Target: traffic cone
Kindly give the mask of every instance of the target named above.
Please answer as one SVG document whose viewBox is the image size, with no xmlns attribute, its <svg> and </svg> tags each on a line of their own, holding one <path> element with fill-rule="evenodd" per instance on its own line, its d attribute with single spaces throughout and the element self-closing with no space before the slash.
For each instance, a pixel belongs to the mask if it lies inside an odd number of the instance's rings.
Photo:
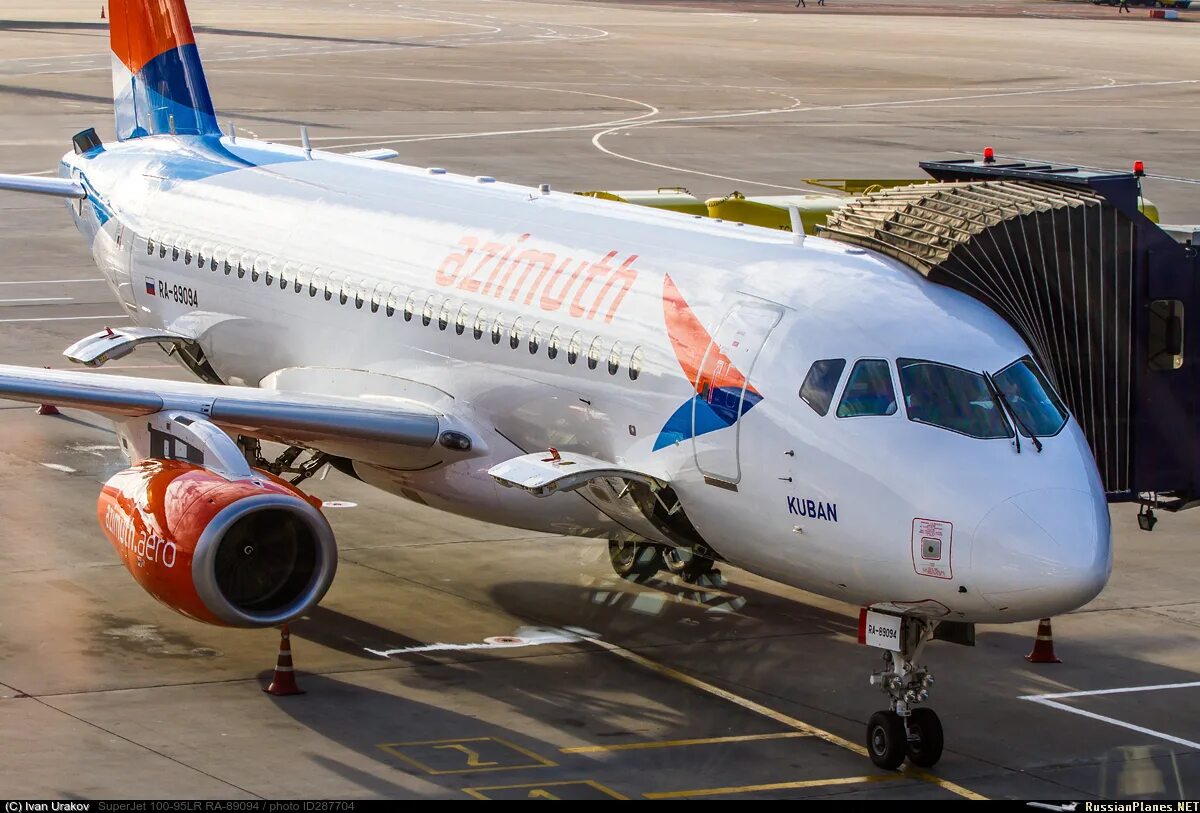
<svg viewBox="0 0 1200 813">
<path fill-rule="evenodd" d="M 105 7 L 102 4 L 100 19 L 102 20 L 106 19 Z"/>
<path fill-rule="evenodd" d="M 277 663 L 271 683 L 263 689 L 266 693 L 276 696 L 285 696 L 296 695 L 306 693 L 296 685 L 291 654 L 289 626 L 285 623 L 281 627 L 281 640 Z"/>
<path fill-rule="evenodd" d="M 1050 618 L 1044 618 L 1039 621 L 1036 639 L 1032 651 L 1024 657 L 1031 663 L 1061 663 L 1060 659 L 1055 655 L 1052 636 L 1051 623 Z"/>
</svg>

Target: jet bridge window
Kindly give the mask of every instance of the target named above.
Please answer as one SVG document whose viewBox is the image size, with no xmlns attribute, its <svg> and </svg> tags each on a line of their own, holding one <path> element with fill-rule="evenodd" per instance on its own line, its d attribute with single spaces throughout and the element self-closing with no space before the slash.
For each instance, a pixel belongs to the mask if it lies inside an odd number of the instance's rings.
<svg viewBox="0 0 1200 813">
<path fill-rule="evenodd" d="M 1183 302 L 1178 300 L 1155 300 L 1150 303 L 1149 311 L 1148 360 L 1149 369 L 1155 371 L 1166 371 L 1179 369 L 1183 366 L 1184 310 Z"/>
<path fill-rule="evenodd" d="M 1031 432 L 1037 436 L 1045 437 L 1057 434 L 1066 423 L 1067 411 L 1049 383 L 1030 358 L 1027 356 L 1011 364 L 992 376 L 996 386 L 1004 396 L 1007 405 L 1019 420 L 1019 429 L 1026 437 Z"/>
<path fill-rule="evenodd" d="M 799 391 L 799 396 L 815 411 L 823 417 L 827 414 L 846 363 L 845 359 L 825 359 L 815 361 L 810 368 Z"/>
<path fill-rule="evenodd" d="M 895 414 L 897 407 L 893 384 L 888 363 L 881 359 L 865 359 L 856 362 L 846 385 L 836 413 L 839 418 L 866 416 L 883 416 Z"/>
<path fill-rule="evenodd" d="M 994 399 L 986 379 L 982 374 L 949 365 L 923 360 L 901 358 L 896 361 L 909 419 L 980 439 L 1012 438 L 1012 430 L 1003 412 Z"/>
</svg>

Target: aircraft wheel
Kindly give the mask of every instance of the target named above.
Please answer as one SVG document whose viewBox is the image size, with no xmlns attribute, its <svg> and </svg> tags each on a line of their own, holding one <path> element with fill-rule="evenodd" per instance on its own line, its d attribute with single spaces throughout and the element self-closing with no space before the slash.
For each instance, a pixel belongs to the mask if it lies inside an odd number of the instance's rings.
<svg viewBox="0 0 1200 813">
<path fill-rule="evenodd" d="M 888 710 L 874 713 L 867 724 L 866 744 L 869 756 L 875 765 L 886 770 L 896 770 L 905 758 L 908 744 L 904 722 L 896 712 Z"/>
<path fill-rule="evenodd" d="M 640 582 L 653 578 L 662 567 L 662 555 L 659 546 L 648 543 L 627 542 L 616 540 L 609 540 L 610 559 L 614 570 L 618 576 L 633 581 Z"/>
<path fill-rule="evenodd" d="M 719 570 L 715 569 L 715 561 L 698 555 L 686 548 L 668 547 L 662 552 L 662 557 L 665 568 L 671 573 L 678 576 L 688 583 L 710 586 L 720 586 L 724 584 L 724 580 Z"/>
<path fill-rule="evenodd" d="M 931 708 L 917 708 L 912 710 L 908 722 L 907 756 L 910 762 L 921 767 L 931 767 L 938 762 L 943 752 L 944 740 L 943 729 L 938 716 Z"/>
</svg>

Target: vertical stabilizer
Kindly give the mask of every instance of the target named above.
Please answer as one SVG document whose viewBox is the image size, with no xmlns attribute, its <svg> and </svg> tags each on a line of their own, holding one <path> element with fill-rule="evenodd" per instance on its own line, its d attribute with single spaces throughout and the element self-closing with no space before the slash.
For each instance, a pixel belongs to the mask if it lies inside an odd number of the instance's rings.
<svg viewBox="0 0 1200 813">
<path fill-rule="evenodd" d="M 113 60 L 113 85 L 117 137 L 121 140 L 155 134 L 203 135 L 220 133 L 185 5 L 184 0 L 109 0 L 110 42 Z"/>
</svg>

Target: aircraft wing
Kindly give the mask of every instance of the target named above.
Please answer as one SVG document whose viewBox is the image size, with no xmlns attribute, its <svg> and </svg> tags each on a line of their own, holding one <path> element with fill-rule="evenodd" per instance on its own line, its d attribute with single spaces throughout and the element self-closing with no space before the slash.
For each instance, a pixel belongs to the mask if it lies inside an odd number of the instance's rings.
<svg viewBox="0 0 1200 813">
<path fill-rule="evenodd" d="M 467 423 L 439 409 L 409 399 L 386 401 L 281 390 L 158 380 L 134 377 L 0 365 L 0 398 L 84 409 L 122 421 L 173 409 L 201 415 L 227 431 L 294 445 L 301 445 L 394 466 L 429 452 L 458 452 L 460 457 L 486 452 L 486 444 Z"/>
<path fill-rule="evenodd" d="M 88 196 L 82 184 L 78 181 L 60 178 L 5 174 L 0 173 L 0 190 L 31 193 L 53 196 L 81 199 Z"/>
</svg>

